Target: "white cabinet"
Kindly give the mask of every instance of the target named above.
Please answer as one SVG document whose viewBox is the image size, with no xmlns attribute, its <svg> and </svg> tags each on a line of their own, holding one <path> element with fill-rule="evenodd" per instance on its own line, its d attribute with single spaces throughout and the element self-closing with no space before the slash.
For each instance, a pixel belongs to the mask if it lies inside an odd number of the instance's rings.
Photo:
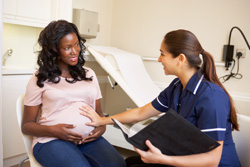
<svg viewBox="0 0 250 167">
<path fill-rule="evenodd" d="M 11 23 L 16 24 L 34 26 L 39 27 L 43 27 L 49 23 L 51 19 L 51 1 L 49 0 L 4 0 L 3 3 L 3 21 L 7 23 Z"/>
<path fill-rule="evenodd" d="M 3 15 L 4 13 L 5 17 L 10 18 L 14 18 L 15 14 L 16 16 L 17 6 L 17 0 L 4 0 L 3 5 Z"/>
<path fill-rule="evenodd" d="M 57 20 L 62 19 L 66 20 L 70 22 L 72 22 L 72 17 L 73 7 L 72 5 L 73 1 L 71 0 L 51 0 L 52 6 L 51 16 L 51 20 Z"/>
<path fill-rule="evenodd" d="M 33 21 L 42 22 L 48 23 L 50 20 L 51 14 L 51 1 L 49 0 L 18 0 L 17 7 L 17 19 L 29 20 L 29 19 Z"/>
<path fill-rule="evenodd" d="M 3 20 L 5 23 L 9 23 L 22 25 L 38 27 L 45 27 L 50 21 L 54 20 L 63 19 L 67 20 L 71 22 L 72 20 L 72 0 L 3 0 Z"/>
<path fill-rule="evenodd" d="M 18 125 L 16 113 L 16 102 L 17 98 L 20 94 L 24 94 L 26 89 L 26 86 L 31 76 L 31 74 L 26 74 L 24 75 L 3 75 L 2 78 L 2 117 L 3 143 L 3 157 L 4 159 L 16 156 L 21 154 L 26 153 L 24 143 L 22 138 L 20 129 Z"/>
</svg>

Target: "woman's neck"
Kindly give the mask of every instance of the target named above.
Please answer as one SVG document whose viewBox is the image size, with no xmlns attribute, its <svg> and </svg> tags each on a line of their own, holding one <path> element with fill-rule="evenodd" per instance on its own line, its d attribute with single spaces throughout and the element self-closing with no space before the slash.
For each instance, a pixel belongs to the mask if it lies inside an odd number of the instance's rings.
<svg viewBox="0 0 250 167">
<path fill-rule="evenodd" d="M 194 68 L 190 68 L 190 69 L 182 71 L 178 77 L 180 80 L 183 86 L 182 92 L 184 90 L 190 79 L 197 71 L 198 70 Z"/>
<path fill-rule="evenodd" d="M 71 76 L 68 68 L 60 68 L 60 69 L 62 73 L 61 72 L 61 77 L 67 78 L 71 78 Z"/>
<path fill-rule="evenodd" d="M 70 78 L 71 76 L 69 72 L 69 66 L 65 64 L 63 64 L 59 62 L 57 64 L 62 73 L 61 72 L 61 76 L 66 78 Z"/>
</svg>

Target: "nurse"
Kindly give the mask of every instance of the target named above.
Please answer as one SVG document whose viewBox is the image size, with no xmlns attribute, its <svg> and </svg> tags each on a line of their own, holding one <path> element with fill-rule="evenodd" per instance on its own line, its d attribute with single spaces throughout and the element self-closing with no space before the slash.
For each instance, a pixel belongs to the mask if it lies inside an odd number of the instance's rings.
<svg viewBox="0 0 250 167">
<path fill-rule="evenodd" d="M 167 33 L 162 41 L 160 48 L 160 56 L 158 60 L 163 66 L 164 71 L 166 75 L 174 75 L 178 77 L 151 102 L 142 107 L 129 110 L 119 114 L 108 117 L 101 117 L 88 106 L 82 107 L 82 115 L 89 117 L 92 121 L 86 124 L 97 127 L 102 125 L 113 124 L 111 118 L 116 119 L 123 123 L 134 123 L 151 117 L 167 111 L 171 108 L 202 131 L 220 143 L 220 146 L 210 151 L 205 153 L 182 156 L 172 156 L 164 155 L 147 140 L 145 144 L 149 147 L 149 151 L 143 151 L 135 148 L 136 152 L 140 155 L 140 159 L 132 158 L 127 158 L 127 165 L 132 167 L 161 166 L 190 166 L 195 167 L 210 166 L 208 167 L 217 166 L 240 166 L 234 143 L 232 136 L 232 130 L 239 130 L 235 108 L 232 99 L 229 94 L 218 79 L 214 62 L 212 55 L 203 48 L 194 34 L 186 30 L 178 30 Z"/>
</svg>

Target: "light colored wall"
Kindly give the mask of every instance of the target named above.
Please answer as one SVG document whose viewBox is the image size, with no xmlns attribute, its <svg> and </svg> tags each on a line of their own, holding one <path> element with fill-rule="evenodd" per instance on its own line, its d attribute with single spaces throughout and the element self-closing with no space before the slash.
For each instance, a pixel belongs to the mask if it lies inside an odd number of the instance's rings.
<svg viewBox="0 0 250 167">
<path fill-rule="evenodd" d="M 159 50 L 160 44 L 163 37 L 169 31 L 177 29 L 187 29 L 193 32 L 199 39 L 203 47 L 213 55 L 216 61 L 222 61 L 222 51 L 223 45 L 228 43 L 229 30 L 234 26 L 240 27 L 250 42 L 250 26 L 249 18 L 250 12 L 249 8 L 250 4 L 250 0 L 205 0 L 201 1 L 195 0 L 128 0 L 115 0 L 113 5 L 111 45 L 146 57 L 158 57 L 160 53 Z M 232 79 L 224 84 L 228 90 L 233 92 L 250 94 L 250 89 L 249 85 L 250 81 L 249 67 L 250 61 L 250 53 L 248 49 L 246 53 L 246 58 L 240 60 L 240 72 L 243 76 L 242 80 Z M 154 62 L 145 62 L 145 65 L 152 79 L 157 82 L 167 83 L 174 77 L 165 77 L 161 64 Z M 231 40 L 231 44 L 235 45 L 235 48 L 242 48 L 247 49 L 245 42 L 238 31 L 234 29 Z M 224 67 L 217 67 L 218 75 L 220 76 L 230 73 L 225 71 Z"/>
</svg>

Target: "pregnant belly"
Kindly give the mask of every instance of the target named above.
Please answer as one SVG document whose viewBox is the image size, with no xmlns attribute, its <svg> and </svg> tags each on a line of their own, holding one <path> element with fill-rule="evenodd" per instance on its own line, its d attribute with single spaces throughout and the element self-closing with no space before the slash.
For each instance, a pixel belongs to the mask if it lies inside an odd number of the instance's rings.
<svg viewBox="0 0 250 167">
<path fill-rule="evenodd" d="M 79 107 L 85 104 L 81 102 L 75 102 L 77 103 L 72 103 L 62 108 L 58 111 L 56 112 L 44 121 L 45 122 L 41 121 L 40 123 L 46 125 L 66 124 L 73 124 L 75 127 L 71 129 L 70 130 L 83 136 L 83 137 L 87 137 L 92 130 L 94 130 L 94 127 L 85 125 L 86 122 L 90 122 L 92 121 L 88 118 L 80 114 L 81 110 L 80 111 Z"/>
</svg>

